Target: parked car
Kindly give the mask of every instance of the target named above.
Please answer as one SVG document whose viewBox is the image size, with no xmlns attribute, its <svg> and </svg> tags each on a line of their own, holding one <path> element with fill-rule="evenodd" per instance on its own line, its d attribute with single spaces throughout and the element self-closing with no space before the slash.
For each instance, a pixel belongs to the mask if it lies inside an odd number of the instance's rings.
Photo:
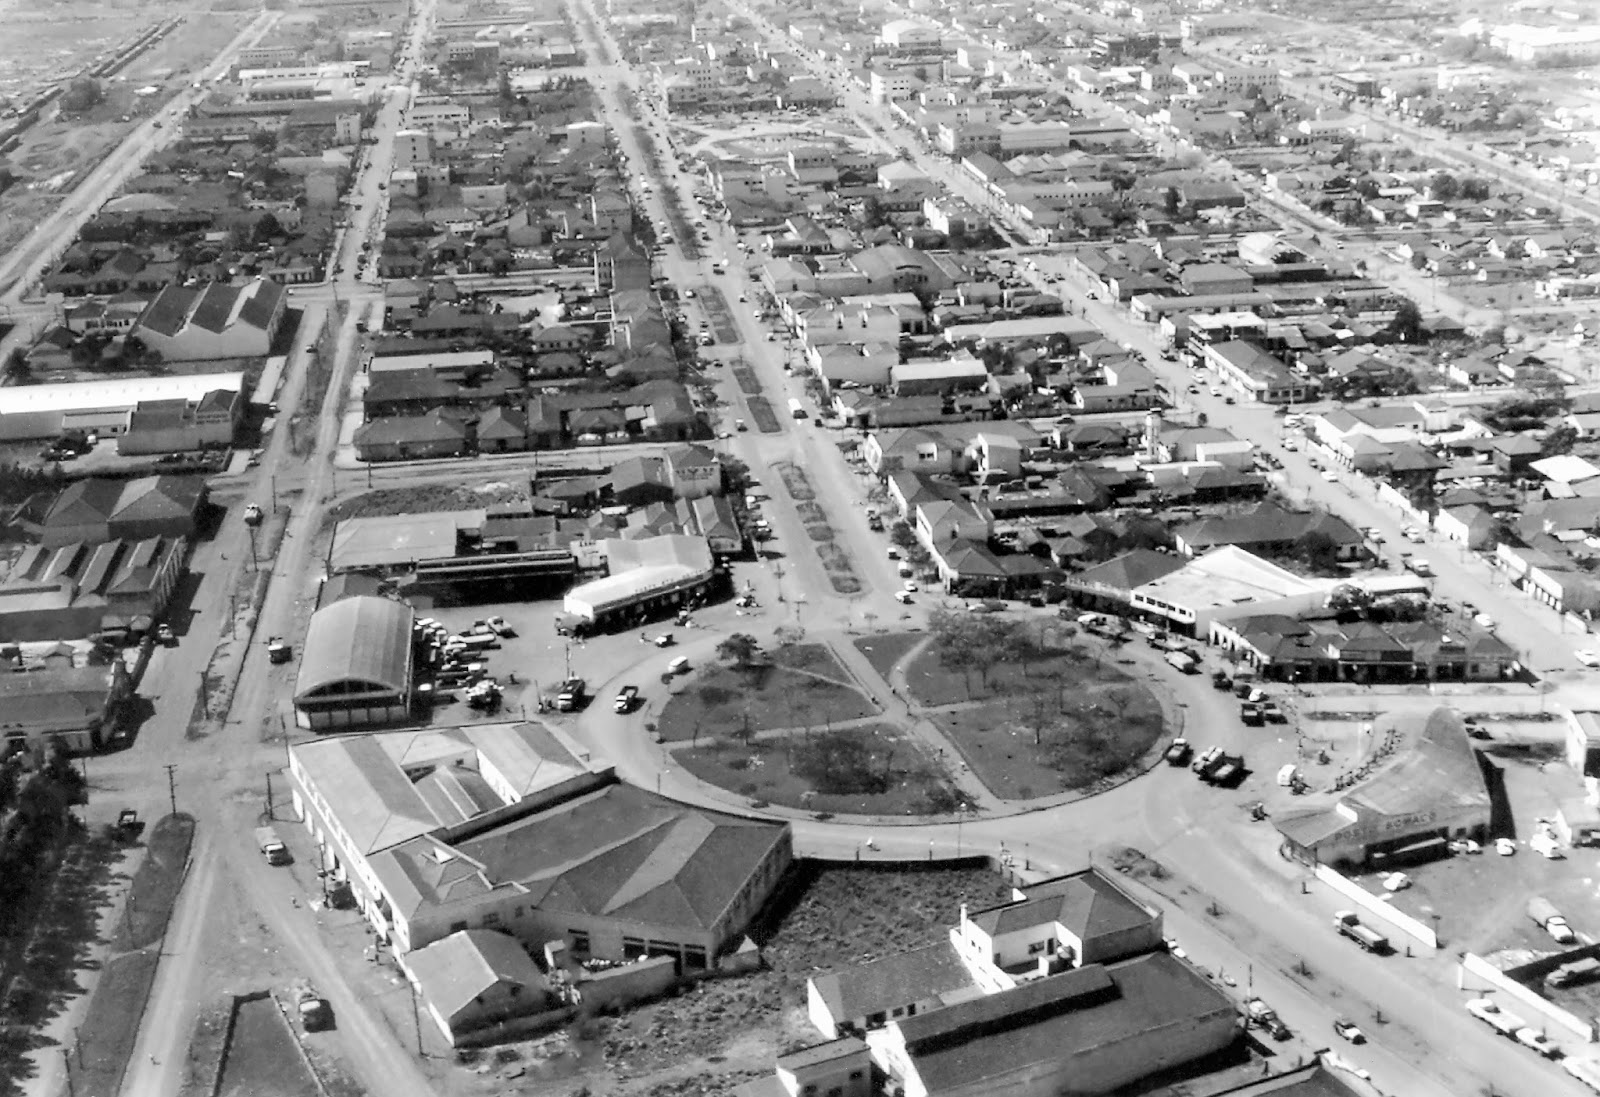
<svg viewBox="0 0 1600 1097">
<path fill-rule="evenodd" d="M 1355 1024 L 1343 1018 L 1338 1018 L 1333 1023 L 1334 1032 L 1344 1039 L 1354 1044 L 1362 1044 L 1366 1042 L 1365 1036 Z"/>
</svg>

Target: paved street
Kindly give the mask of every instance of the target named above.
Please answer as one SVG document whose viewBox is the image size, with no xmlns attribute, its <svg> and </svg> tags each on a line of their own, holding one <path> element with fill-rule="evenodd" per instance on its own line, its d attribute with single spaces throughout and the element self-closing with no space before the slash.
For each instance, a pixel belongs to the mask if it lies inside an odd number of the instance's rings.
<svg viewBox="0 0 1600 1097">
<path fill-rule="evenodd" d="M 359 1080 L 374 1094 L 423 1097 L 432 1090 L 418 1062 L 348 983 L 318 921 L 252 847 L 267 773 L 281 781 L 286 698 L 261 642 L 268 635 L 301 636 L 320 566 L 313 545 L 326 503 L 372 487 L 472 482 L 534 467 L 616 460 L 624 449 L 357 468 L 336 459 L 342 408 L 363 340 L 355 325 L 382 304 L 375 278 L 359 276 L 362 243 L 379 238 L 393 141 L 408 96 L 398 92 L 383 103 L 328 284 L 293 291 L 305 324 L 278 400 L 284 414 L 255 471 L 220 482 L 217 497 L 231 510 L 219 536 L 196 551 L 192 611 L 179 646 L 158 652 L 140 690 L 154 708 L 130 750 L 90 761 L 91 818 L 106 819 L 126 805 L 153 819 L 166 809 L 166 765 L 176 766 L 179 805 L 201 821 L 191 872 L 172 925 L 124 1091 L 130 1097 L 176 1092 L 197 1008 L 216 993 L 210 975 L 229 934 L 207 918 L 223 894 L 251 911 L 293 967 L 312 978 L 340 1016 L 340 1047 Z M 1482 1091 L 1537 1095 L 1577 1092 L 1575 1084 L 1506 1041 L 1485 1039 L 1449 990 L 1451 955 L 1375 958 L 1356 951 L 1329 928 L 1332 899 L 1319 888 L 1302 894 L 1300 872 L 1277 856 L 1271 825 L 1249 822 L 1242 806 L 1258 792 L 1222 792 L 1196 782 L 1185 770 L 1162 766 L 1115 789 L 1062 806 L 1021 812 L 974 791 L 976 814 L 933 823 L 820 821 L 802 812 L 773 812 L 792 820 L 801 853 L 844 860 L 942 858 L 1006 852 L 1037 874 L 1075 869 L 1119 846 L 1135 846 L 1183 874 L 1154 884 L 1171 932 L 1200 964 L 1263 992 L 1314 1048 L 1331 1042 L 1331 1019 L 1340 1013 L 1362 1024 L 1374 1042 L 1341 1053 L 1374 1072 L 1383 1092 L 1419 1097 Z M 766 643 L 779 623 L 797 624 L 833 648 L 889 715 L 914 721 L 918 714 L 849 647 L 856 632 L 919 621 L 936 596 L 921 595 L 910 610 L 893 599 L 902 582 L 866 520 L 861 481 L 839 448 L 846 435 L 782 413 L 791 396 L 808 405 L 801 382 L 783 371 L 789 348 L 768 335 L 742 291 L 756 297 L 731 229 L 708 218 L 709 240 L 696 261 L 671 246 L 660 266 L 673 286 L 697 293 L 684 307 L 698 319 L 708 293 L 721 292 L 739 340 L 708 349 L 708 358 L 748 363 L 778 417 L 775 433 L 762 433 L 729 369 L 716 367 L 725 428 L 740 417 L 752 427 L 714 444 L 748 464 L 760 479 L 776 536 L 768 559 L 742 570 L 761 582 L 766 613 L 757 623 L 719 610 L 681 649 L 699 664 L 732 629 L 754 629 Z M 1440 593 L 1492 614 L 1502 635 L 1560 686 L 1549 702 L 1588 699 L 1593 679 L 1570 656 L 1585 641 L 1453 547 L 1427 546 Z M 1192 404 L 1215 424 L 1270 443 L 1285 461 L 1284 485 L 1295 499 L 1324 505 L 1399 544 L 1401 520 L 1350 479 L 1326 483 L 1299 453 L 1281 452 L 1280 421 L 1269 409 L 1234 406 L 1202 394 Z M 630 780 L 692 802 L 747 811 L 747 803 L 696 782 L 642 734 L 642 723 L 596 704 L 579 722 L 579 733 Z M 1182 708 L 1187 729 L 1206 743 L 1263 753 L 1293 749 L 1240 727 L 1230 698 L 1155 666 L 1141 669 Z M 246 502 L 287 507 L 287 523 L 258 620 L 230 619 L 230 600 L 250 583 L 250 545 L 239 514 Z M 836 593 L 777 470 L 784 463 L 803 470 L 864 587 L 857 595 Z M 334 377 L 319 406 L 302 409 L 315 434 L 308 456 L 291 453 L 287 420 L 305 393 L 312 336 L 328 325 L 336 347 Z M 143 128 L 143 142 L 125 145 L 59 215 L 62 240 L 133 170 L 156 137 Z M 624 67 L 593 63 L 608 121 L 631 165 L 649 162 L 618 94 L 633 78 Z M 1067 284 L 1068 299 L 1113 338 L 1157 358 L 1152 331 Z M 852 87 L 846 94 L 850 115 L 887 148 L 909 148 L 883 112 Z M 975 204 L 991 204 L 977 183 L 940 158 L 913 147 L 915 161 Z M 196 692 L 207 673 L 226 690 L 213 717 L 189 732 Z M 654 216 L 664 213 L 660 188 L 675 187 L 692 220 L 697 208 L 691 179 L 672 171 L 647 202 Z M 46 1055 L 31 1091 L 45 1097 L 60 1089 L 59 1056 Z M 660 655 L 642 646 L 637 662 L 596 691 L 645 672 Z M 412 30 L 413 58 L 433 23 L 432 4 L 425 2 Z M 672 160 L 658 117 L 641 117 L 669 170 Z M 274 17 L 265 13 L 229 50 L 260 38 Z M 1544 704 L 1546 699 L 1527 690 L 1510 704 Z M 1179 367 L 1156 363 L 1183 390 Z M 40 263 L 36 253 L 0 276 Z"/>
</svg>

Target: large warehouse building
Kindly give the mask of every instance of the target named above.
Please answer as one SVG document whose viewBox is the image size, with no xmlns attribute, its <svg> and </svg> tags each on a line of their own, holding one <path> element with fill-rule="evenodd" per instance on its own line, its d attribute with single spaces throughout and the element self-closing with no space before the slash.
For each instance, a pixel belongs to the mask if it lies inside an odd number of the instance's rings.
<svg viewBox="0 0 1600 1097">
<path fill-rule="evenodd" d="M 1307 863 L 1360 865 L 1391 856 L 1421 856 L 1442 848 L 1447 841 L 1466 837 L 1481 841 L 1489 831 L 1492 802 L 1478 757 L 1458 712 L 1442 705 L 1426 715 L 1381 719 L 1368 727 L 1367 756 L 1388 755 L 1372 776 L 1328 803 L 1279 816 L 1275 821 L 1288 854 Z"/>
<path fill-rule="evenodd" d="M 324 730 L 375 725 L 403 720 L 410 712 L 413 676 L 413 611 L 409 605 L 385 597 L 357 596 L 336 601 L 313 614 L 305 637 L 294 697 L 297 725 L 307 729 Z"/>
<path fill-rule="evenodd" d="M 136 407 L 175 404 L 208 406 L 223 398 L 214 394 L 241 394 L 244 386 L 244 373 L 232 372 L 117 379 L 101 381 L 0 387 L 0 441 L 18 441 L 59 437 L 68 432 L 96 433 L 102 437 L 119 437 L 129 431 Z"/>
<path fill-rule="evenodd" d="M 561 939 L 579 956 L 620 961 L 650 955 L 672 956 L 686 969 L 706 968 L 739 943 L 793 859 L 788 825 L 688 806 L 618 782 L 611 767 L 597 765 L 564 733 L 535 721 L 331 738 L 298 744 L 289 751 L 294 807 L 323 847 L 334 878 L 346 882 L 380 936 L 405 953 L 464 930 L 491 928 L 512 934 L 532 948 Z"/>
</svg>

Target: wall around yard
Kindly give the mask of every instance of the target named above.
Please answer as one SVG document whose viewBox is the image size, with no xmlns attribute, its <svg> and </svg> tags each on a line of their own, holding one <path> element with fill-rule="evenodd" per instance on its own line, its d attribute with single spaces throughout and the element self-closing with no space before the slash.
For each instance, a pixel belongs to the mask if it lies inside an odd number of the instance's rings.
<svg viewBox="0 0 1600 1097">
<path fill-rule="evenodd" d="M 1318 865 L 1315 871 L 1316 878 L 1361 907 L 1363 912 L 1371 915 L 1430 949 L 1437 949 L 1439 945 L 1437 936 L 1434 930 L 1382 900 L 1326 865 Z"/>
<path fill-rule="evenodd" d="M 1498 990 L 1515 1003 L 1515 1008 L 1530 1010 L 1547 1022 L 1587 1042 L 1596 1041 L 1595 1025 L 1579 1018 L 1518 983 L 1477 955 L 1467 952 L 1461 959 L 1461 984 L 1464 989 L 1473 989 L 1473 977 L 1488 986 L 1478 988 Z"/>
</svg>

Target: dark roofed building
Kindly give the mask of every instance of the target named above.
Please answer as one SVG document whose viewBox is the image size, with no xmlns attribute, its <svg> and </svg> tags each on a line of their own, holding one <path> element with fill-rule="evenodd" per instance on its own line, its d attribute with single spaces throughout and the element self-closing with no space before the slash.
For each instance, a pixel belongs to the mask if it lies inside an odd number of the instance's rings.
<svg viewBox="0 0 1600 1097">
<path fill-rule="evenodd" d="M 1106 1093 L 1229 1047 L 1239 1036 L 1237 1012 L 1229 999 L 1186 964 L 1164 951 L 1112 965 L 1093 965 L 891 1023 L 885 1033 L 883 1057 L 905 1093 L 925 1097 L 978 1097 L 983 1094 Z"/>
<path fill-rule="evenodd" d="M 287 308 L 287 292 L 282 285 L 263 278 L 241 285 L 211 283 L 198 290 L 171 283 L 162 289 L 130 331 L 147 349 L 159 353 L 166 361 L 187 361 L 267 356 Z"/>
</svg>

